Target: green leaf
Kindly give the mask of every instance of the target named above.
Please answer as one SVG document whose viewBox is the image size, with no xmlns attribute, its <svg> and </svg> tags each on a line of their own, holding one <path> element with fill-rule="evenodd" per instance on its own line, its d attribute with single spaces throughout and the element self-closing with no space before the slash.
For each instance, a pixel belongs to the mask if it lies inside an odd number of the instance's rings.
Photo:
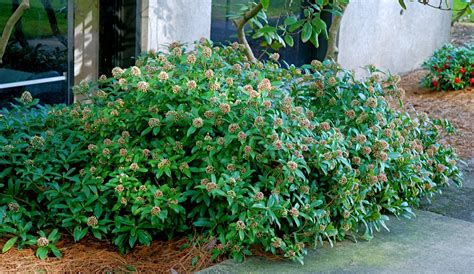
<svg viewBox="0 0 474 274">
<path fill-rule="evenodd" d="M 141 134 L 141 136 L 143 136 L 149 133 L 152 129 L 153 128 L 146 128 Z"/>
<path fill-rule="evenodd" d="M 399 0 L 399 3 L 402 8 L 406 10 L 406 8 L 407 8 L 405 3 L 404 0 Z"/>
<path fill-rule="evenodd" d="M 99 230 L 93 229 L 92 232 L 95 238 L 100 239 L 98 240 L 102 240 L 102 235 Z"/>
<path fill-rule="evenodd" d="M 312 20 L 312 24 L 318 34 L 321 33 L 323 33 L 325 38 L 327 39 L 328 37 L 327 26 L 325 22 L 320 18 L 316 18 Z"/>
<path fill-rule="evenodd" d="M 58 238 L 59 240 L 60 234 L 59 237 L 56 238 L 57 235 L 58 237 L 58 229 L 55 229 L 49 234 L 48 239 L 51 243 L 52 242 L 56 241 Z"/>
<path fill-rule="evenodd" d="M 294 40 L 292 36 L 287 34 L 287 35 L 284 36 L 284 39 L 286 43 L 289 47 L 293 47 L 294 45 Z"/>
<path fill-rule="evenodd" d="M 1 173 L 0 171 L 0 178 L 6 177 L 12 170 L 12 167 L 7 167 L 9 168 L 5 168 Z"/>
<path fill-rule="evenodd" d="M 298 21 L 290 26 L 288 30 L 291 32 L 294 32 L 295 31 L 303 25 L 305 21 L 303 20 L 299 20 L 301 21 Z"/>
<path fill-rule="evenodd" d="M 194 256 L 192 259 L 192 264 L 194 267 L 197 263 L 199 259 L 199 257 L 198 256 Z"/>
<path fill-rule="evenodd" d="M 137 235 L 135 234 L 136 235 L 131 235 L 129 239 L 129 244 L 131 248 L 133 248 L 135 244 L 137 239 Z"/>
<path fill-rule="evenodd" d="M 61 257 L 61 253 L 59 249 L 56 246 L 52 245 L 51 244 L 50 248 L 55 257 L 59 258 Z"/>
<path fill-rule="evenodd" d="M 147 231 L 143 230 L 138 230 L 137 235 L 138 233 L 138 238 L 140 243 L 146 245 L 150 245 L 152 238 L 150 234 Z"/>
<path fill-rule="evenodd" d="M 310 42 L 317 48 L 319 47 L 318 34 L 317 32 L 313 32 L 311 36 Z"/>
<path fill-rule="evenodd" d="M 18 238 L 19 237 L 14 237 L 10 239 L 4 244 L 4 245 L 2 249 L 2 253 L 4 253 L 11 249 L 14 245 L 16 242 Z"/>
<path fill-rule="evenodd" d="M 313 30 L 311 24 L 307 22 L 307 23 L 304 24 L 301 35 L 301 40 L 305 43 L 310 40 Z"/>
<path fill-rule="evenodd" d="M 259 32 L 266 34 L 274 33 L 276 30 L 276 28 L 272 26 L 268 25 L 265 26 L 259 29 Z"/>
<path fill-rule="evenodd" d="M 44 246 L 43 247 L 39 247 L 36 252 L 36 256 L 40 259 L 43 260 L 47 258 L 49 250 L 48 247 Z"/>
<path fill-rule="evenodd" d="M 87 233 L 88 229 L 87 228 L 83 229 L 78 226 L 76 226 L 74 230 L 73 237 L 74 235 L 74 240 L 77 242 L 84 238 Z"/>
<path fill-rule="evenodd" d="M 187 137 L 191 136 L 191 135 L 198 129 L 193 126 L 192 126 L 188 129 L 187 133 Z"/>
<path fill-rule="evenodd" d="M 189 169 L 185 169 L 182 171 L 187 177 L 191 178 L 191 171 Z"/>
<path fill-rule="evenodd" d="M 201 218 L 199 219 L 193 223 L 194 226 L 199 227 L 211 227 L 213 223 L 204 218 Z"/>
<path fill-rule="evenodd" d="M 165 167 L 164 170 L 165 174 L 169 177 L 171 178 L 171 171 L 169 167 Z"/>
<path fill-rule="evenodd" d="M 243 230 L 239 230 L 238 232 L 239 238 L 242 242 L 245 238 L 245 235 Z"/>
<path fill-rule="evenodd" d="M 285 17 L 284 24 L 287 26 L 295 24 L 298 20 L 295 16 L 290 16 L 286 18 Z"/>
<path fill-rule="evenodd" d="M 261 3 L 264 9 L 267 10 L 269 6 L 270 2 L 270 0 L 261 0 Z"/>
</svg>

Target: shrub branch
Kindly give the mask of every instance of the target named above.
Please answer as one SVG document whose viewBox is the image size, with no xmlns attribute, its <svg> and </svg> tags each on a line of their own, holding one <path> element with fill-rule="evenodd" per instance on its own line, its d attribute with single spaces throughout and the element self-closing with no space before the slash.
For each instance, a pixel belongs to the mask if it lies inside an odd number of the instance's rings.
<svg viewBox="0 0 474 274">
<path fill-rule="evenodd" d="M 335 61 L 337 61 L 339 52 L 337 40 L 342 20 L 342 17 L 344 13 L 347 6 L 348 5 L 341 5 L 340 8 L 341 15 L 334 15 L 331 25 L 329 29 L 328 38 L 328 49 L 325 58 L 326 59 L 332 58 Z"/>
<path fill-rule="evenodd" d="M 261 3 L 259 3 L 252 8 L 244 13 L 242 18 L 234 20 L 233 22 L 237 29 L 237 36 L 240 43 L 244 45 L 245 49 L 245 53 L 249 61 L 253 63 L 257 60 L 256 59 L 250 46 L 246 38 L 245 33 L 245 26 L 247 22 L 255 16 L 262 10 L 263 6 Z"/>
</svg>

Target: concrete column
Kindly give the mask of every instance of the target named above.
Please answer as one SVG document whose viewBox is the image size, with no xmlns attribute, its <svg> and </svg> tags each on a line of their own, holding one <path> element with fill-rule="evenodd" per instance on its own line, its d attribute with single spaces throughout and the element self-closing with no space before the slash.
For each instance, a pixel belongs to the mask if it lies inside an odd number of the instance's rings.
<svg viewBox="0 0 474 274">
<path fill-rule="evenodd" d="M 450 33 L 451 11 L 441 11 L 421 4 L 415 1 L 405 1 L 408 10 L 403 10 L 396 0 L 351 0 L 343 18 L 339 37 L 339 61 L 345 68 L 354 69 L 359 73 L 363 72 L 361 66 L 372 64 L 395 73 L 403 73 L 418 68 L 426 58 L 430 56 L 435 49 L 450 41 Z"/>
<path fill-rule="evenodd" d="M 166 50 L 169 44 L 176 41 L 184 43 L 190 46 L 201 37 L 210 38 L 211 20 L 211 14 L 212 0 L 143 0 L 142 5 L 142 51 L 153 49 L 160 51 Z"/>
<path fill-rule="evenodd" d="M 74 23 L 74 74 L 75 84 L 77 84 L 83 80 L 95 80 L 98 76 L 99 54 L 99 1 L 95 0 L 75 0 Z"/>
</svg>

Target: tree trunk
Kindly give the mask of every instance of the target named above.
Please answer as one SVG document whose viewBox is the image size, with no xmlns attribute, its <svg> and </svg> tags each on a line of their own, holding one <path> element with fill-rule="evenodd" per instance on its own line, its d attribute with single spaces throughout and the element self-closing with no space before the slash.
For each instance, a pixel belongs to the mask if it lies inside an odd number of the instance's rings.
<svg viewBox="0 0 474 274">
<path fill-rule="evenodd" d="M 49 23 L 53 34 L 64 46 L 67 46 L 67 42 L 61 35 L 58 25 L 55 13 L 53 8 L 49 0 L 41 0 L 41 2 L 47 14 Z"/>
<path fill-rule="evenodd" d="M 29 9 L 30 5 L 29 4 L 29 0 L 22 0 L 22 2 L 8 20 L 5 26 L 1 37 L 0 38 L 0 64 L 2 63 L 2 59 L 5 52 L 6 47 L 8 43 L 8 41 L 17 22 L 19 21 L 25 10 Z"/>
<path fill-rule="evenodd" d="M 250 62 L 255 63 L 256 59 L 250 46 L 246 38 L 245 33 L 245 26 L 248 21 L 255 16 L 262 10 L 263 6 L 261 3 L 259 3 L 251 9 L 244 13 L 243 17 L 241 19 L 235 20 L 233 22 L 237 29 L 237 36 L 240 43 L 244 45 L 245 49 L 245 53 L 247 57 Z"/>
<path fill-rule="evenodd" d="M 342 20 L 342 17 L 347 7 L 347 5 L 341 5 L 341 14 L 340 16 L 336 15 L 333 15 L 333 19 L 331 25 L 329 29 L 328 38 L 328 49 L 326 54 L 325 59 L 332 59 L 337 62 L 339 53 L 338 46 L 338 36 Z"/>
<path fill-rule="evenodd" d="M 60 36 L 61 35 L 58 27 L 57 20 L 55 15 L 54 10 L 49 0 L 41 0 L 41 2 L 47 14 L 49 23 L 52 31 L 53 35 L 58 36 Z"/>
<path fill-rule="evenodd" d="M 21 17 L 20 20 L 16 23 L 15 27 L 14 36 L 19 43 L 20 43 L 21 47 L 25 48 L 29 46 L 28 42 L 25 36 L 23 30 Z M 12 0 L 12 14 L 14 13 L 19 6 L 20 5 L 20 1 L 18 0 Z"/>
</svg>

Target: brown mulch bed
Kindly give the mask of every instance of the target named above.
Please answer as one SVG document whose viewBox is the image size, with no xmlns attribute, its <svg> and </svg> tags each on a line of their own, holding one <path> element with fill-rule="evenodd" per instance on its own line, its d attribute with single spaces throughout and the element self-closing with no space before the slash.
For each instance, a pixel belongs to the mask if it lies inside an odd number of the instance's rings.
<svg viewBox="0 0 474 274">
<path fill-rule="evenodd" d="M 40 260 L 35 257 L 34 250 L 28 248 L 21 250 L 13 248 L 8 252 L 4 254 L 0 254 L 0 273 L 36 273 L 40 272 L 53 273 L 73 272 L 92 273 L 119 272 L 121 273 L 128 272 L 179 273 L 191 273 L 208 267 L 218 262 L 211 260 L 211 255 L 206 246 L 194 246 L 186 239 L 182 239 L 167 241 L 154 241 L 150 247 L 138 247 L 128 254 L 123 256 L 109 244 L 104 242 L 100 242 L 92 238 L 87 238 L 76 244 L 72 239 L 61 240 L 57 246 L 61 250 L 63 257 L 59 259 L 54 257 L 44 260 Z M 3 246 L 5 240 L 0 240 L 0 246 Z"/>
<path fill-rule="evenodd" d="M 451 42 L 456 45 L 459 46 L 463 46 L 469 44 L 473 44 L 474 42 L 474 23 L 455 23 L 452 28 L 452 32 L 451 34 L 452 38 Z"/>
<path fill-rule="evenodd" d="M 400 85 L 406 92 L 404 100 L 405 108 L 410 111 L 425 112 L 430 116 L 434 118 L 439 118 L 448 119 L 454 125 L 457 130 L 456 134 L 445 136 L 441 142 L 453 146 L 461 158 L 468 159 L 474 157 L 474 87 L 469 87 L 463 90 L 455 91 L 445 91 L 441 92 L 428 89 L 420 86 L 420 80 L 427 72 L 424 70 L 417 70 L 403 76 Z"/>
</svg>

